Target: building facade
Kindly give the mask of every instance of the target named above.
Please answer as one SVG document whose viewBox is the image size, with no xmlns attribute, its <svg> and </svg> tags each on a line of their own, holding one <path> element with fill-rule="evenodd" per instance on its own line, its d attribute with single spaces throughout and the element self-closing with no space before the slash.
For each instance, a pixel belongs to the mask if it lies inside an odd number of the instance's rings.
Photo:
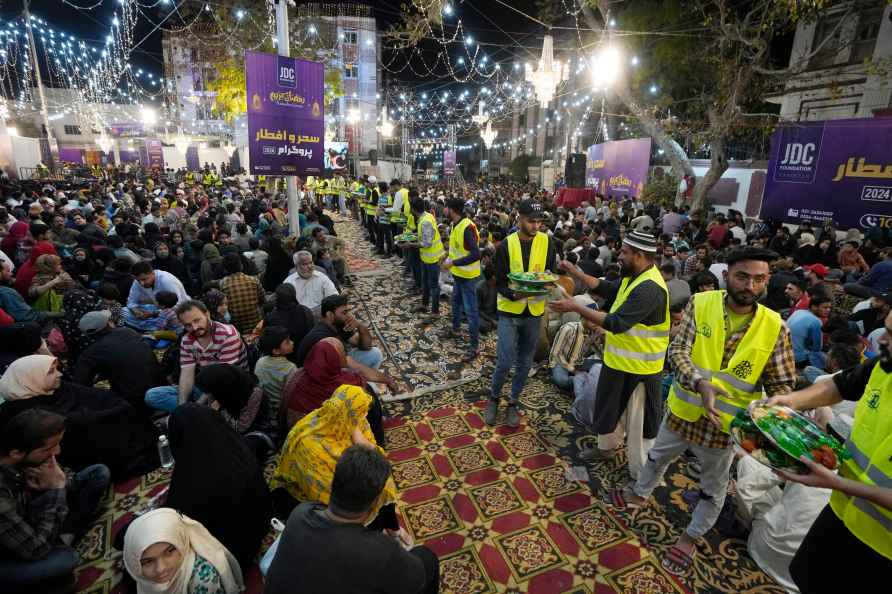
<svg viewBox="0 0 892 594">
<path fill-rule="evenodd" d="M 782 119 L 797 121 L 871 117 L 892 114 L 892 6 L 881 0 L 850 13 L 848 4 L 839 6 L 817 21 L 799 24 L 796 31 L 789 66 L 793 74 L 785 84 L 783 92 L 768 99 L 780 105 L 780 115 Z"/>
</svg>

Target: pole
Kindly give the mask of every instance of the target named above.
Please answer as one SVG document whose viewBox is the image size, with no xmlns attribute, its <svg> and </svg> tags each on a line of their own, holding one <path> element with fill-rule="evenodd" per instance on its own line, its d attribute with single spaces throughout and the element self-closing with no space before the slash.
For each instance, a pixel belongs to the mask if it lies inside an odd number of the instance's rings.
<svg viewBox="0 0 892 594">
<path fill-rule="evenodd" d="M 53 149 L 55 142 L 49 120 L 46 100 L 40 70 L 40 66 L 37 57 L 32 29 L 29 8 L 30 0 L 24 0 L 24 14 L 29 45 L 31 61 L 41 105 L 41 111 L 43 118 L 46 131 L 51 163 L 54 161 Z"/>
<path fill-rule="evenodd" d="M 277 0 L 276 8 L 277 49 L 280 56 L 290 56 L 290 45 L 288 23 L 287 0 Z M 297 176 L 286 176 L 286 185 L 288 205 L 289 227 L 293 236 L 300 237 L 299 215 L 300 201 L 298 194 Z"/>
</svg>

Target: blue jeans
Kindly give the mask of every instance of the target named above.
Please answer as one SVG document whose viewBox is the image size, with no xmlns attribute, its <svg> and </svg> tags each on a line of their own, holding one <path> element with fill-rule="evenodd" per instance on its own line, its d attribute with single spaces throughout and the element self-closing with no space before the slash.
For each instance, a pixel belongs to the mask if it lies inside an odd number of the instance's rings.
<svg viewBox="0 0 892 594">
<path fill-rule="evenodd" d="M 552 382 L 559 388 L 565 390 L 573 390 L 573 374 L 566 369 L 559 365 L 552 368 Z"/>
<path fill-rule="evenodd" d="M 507 378 L 508 371 L 513 365 L 514 373 L 511 389 L 511 394 L 508 400 L 509 404 L 517 404 L 520 395 L 527 379 L 539 337 L 540 327 L 540 317 L 529 317 L 525 318 L 500 315 L 498 320 L 497 335 L 498 339 L 496 367 L 493 374 L 491 390 L 491 399 L 496 401 L 500 400 L 500 392 Z"/>
<path fill-rule="evenodd" d="M 348 355 L 354 360 L 368 367 L 375 369 L 379 369 L 383 359 L 383 353 L 379 348 L 373 346 L 366 350 L 354 349 L 348 350 Z"/>
<path fill-rule="evenodd" d="M 146 392 L 145 399 L 145 403 L 150 408 L 167 412 L 172 413 L 178 405 L 179 393 L 179 387 L 175 385 L 173 386 L 162 386 L 150 389 Z M 194 386 L 189 401 L 195 401 L 202 395 L 202 391 Z"/>
<path fill-rule="evenodd" d="M 73 548 L 61 545 L 52 547 L 46 557 L 38 560 L 28 561 L 6 557 L 0 560 L 0 591 L 7 593 L 39 592 L 43 593 L 71 591 L 68 586 L 75 570 L 80 562 L 79 556 Z M 103 465 L 92 465 L 75 474 L 67 493 L 68 506 L 69 510 L 60 532 L 74 534 L 79 537 L 94 518 L 110 482 L 110 474 L 108 468 Z"/>
<path fill-rule="evenodd" d="M 477 279 L 467 279 L 453 275 L 454 286 L 451 303 L 452 307 L 452 328 L 459 332 L 463 311 L 468 320 L 470 339 L 469 351 L 477 352 L 479 345 L 479 315 L 476 292 Z"/>
<path fill-rule="evenodd" d="M 439 297 L 440 293 L 439 278 L 440 269 L 439 264 L 435 263 L 430 264 L 421 262 L 421 270 L 422 280 L 421 284 L 422 290 L 422 305 L 426 306 L 430 305 L 432 313 L 439 314 Z"/>
</svg>

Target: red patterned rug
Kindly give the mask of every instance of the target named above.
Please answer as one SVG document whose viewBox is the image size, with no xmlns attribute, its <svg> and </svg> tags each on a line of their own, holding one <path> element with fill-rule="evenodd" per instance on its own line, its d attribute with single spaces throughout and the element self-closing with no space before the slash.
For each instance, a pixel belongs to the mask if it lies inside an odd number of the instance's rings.
<svg viewBox="0 0 892 594">
<path fill-rule="evenodd" d="M 688 592 L 666 572 L 636 537 L 593 496 L 587 484 L 567 479 L 567 466 L 535 432 L 523 424 L 515 430 L 501 424 L 492 429 L 483 424 L 482 402 L 438 408 L 414 423 L 402 417 L 389 420 L 386 430 L 388 449 L 400 495 L 399 511 L 403 522 L 418 543 L 427 544 L 441 559 L 441 590 L 444 594 L 527 593 L 543 594 L 572 592 L 605 594 L 635 592 L 654 594 Z"/>
</svg>

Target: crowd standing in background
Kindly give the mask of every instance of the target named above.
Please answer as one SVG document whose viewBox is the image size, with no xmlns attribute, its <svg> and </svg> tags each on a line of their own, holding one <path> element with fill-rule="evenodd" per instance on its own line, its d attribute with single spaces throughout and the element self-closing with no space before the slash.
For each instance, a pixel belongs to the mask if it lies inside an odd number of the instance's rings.
<svg viewBox="0 0 892 594">
<path fill-rule="evenodd" d="M 285 524 L 266 572 L 266 592 L 374 592 L 436 592 L 440 583 L 437 557 L 416 544 L 397 521 L 397 492 L 384 451 L 382 392 L 409 390 L 382 370 L 385 352 L 372 329 L 376 313 L 364 321 L 355 314 L 350 254 L 401 263 L 410 310 L 443 341 L 455 341 L 469 369 L 485 355 L 495 359 L 483 417 L 495 426 L 505 397 L 504 422 L 511 429 L 523 423 L 521 396 L 528 376 L 546 368 L 558 389 L 571 397 L 573 418 L 592 435 L 579 460 L 596 468 L 627 447 L 630 483 L 609 485 L 602 497 L 615 508 L 645 506 L 671 461 L 687 455 L 700 486 L 688 526 L 661 561 L 665 570 L 682 576 L 689 571 L 699 538 L 713 528 L 744 538 L 755 561 L 789 591 L 822 592 L 840 566 L 857 575 L 881 575 L 892 563 L 892 230 L 838 230 L 830 220 L 817 225 L 745 220 L 739 212 L 690 211 L 683 203 L 646 204 L 626 197 L 600 195 L 572 209 L 556 205 L 552 192 L 503 180 L 483 185 L 342 176 L 302 180 L 298 230 L 290 228 L 282 182 L 206 165 L 202 171 L 94 168 L 88 176 L 0 185 L 0 592 L 69 592 L 74 588 L 75 542 L 84 535 L 108 486 L 176 461 L 167 498 L 118 533 L 129 587 L 138 592 L 239 593 L 273 516 Z M 803 411 L 846 442 L 854 457 L 835 474 L 809 461 L 810 475 L 777 475 L 734 452 L 727 430 L 734 413 L 765 397 Z M 547 296 L 520 295 L 509 281 L 510 273 L 551 271 L 559 280 Z M 365 236 L 354 245 L 338 236 L 333 216 L 361 225 Z M 496 352 L 484 352 L 480 335 L 494 332 Z M 274 460 L 276 467 L 268 484 L 262 468 Z M 441 301 L 449 300 L 451 316 L 441 316 Z"/>
</svg>

